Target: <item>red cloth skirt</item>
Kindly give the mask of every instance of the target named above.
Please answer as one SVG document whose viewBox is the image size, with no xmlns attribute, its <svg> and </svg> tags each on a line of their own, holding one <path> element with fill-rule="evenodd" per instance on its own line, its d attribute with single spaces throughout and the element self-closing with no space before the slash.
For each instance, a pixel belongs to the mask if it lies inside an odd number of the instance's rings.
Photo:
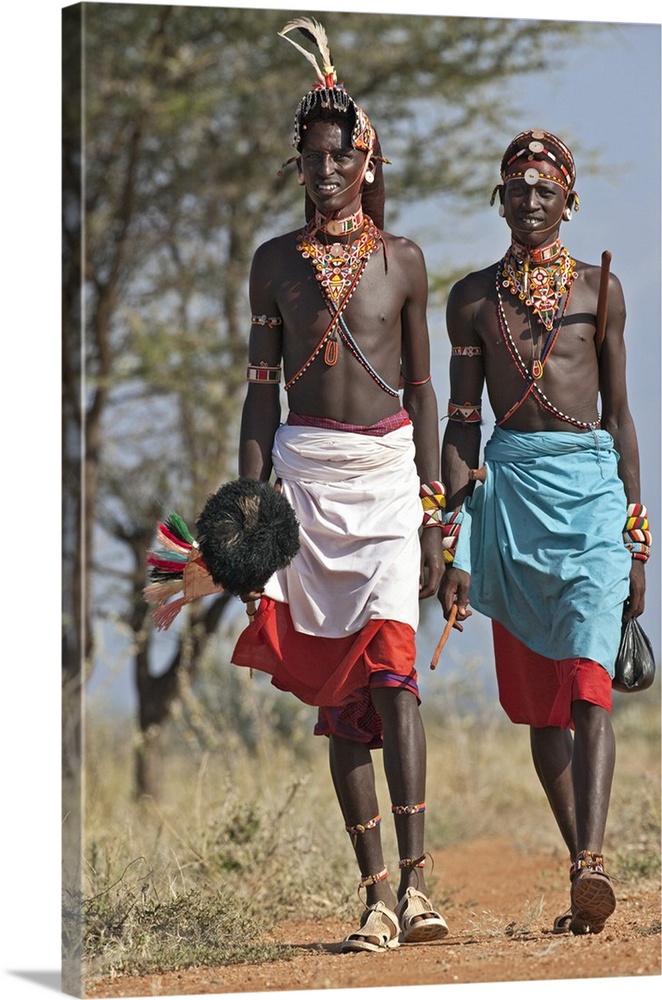
<svg viewBox="0 0 662 1000">
<path fill-rule="evenodd" d="M 381 722 L 369 696 L 370 687 L 395 687 L 410 690 L 420 701 L 415 668 L 415 633 L 409 625 L 391 620 L 373 620 L 357 633 L 342 638 L 326 638 L 300 633 L 295 631 L 287 604 L 263 597 L 253 620 L 238 638 L 232 657 L 233 664 L 257 669 L 270 674 L 275 688 L 292 693 L 303 702 L 320 708 L 315 734 L 320 735 L 337 735 L 376 747 L 381 746 Z"/>
<path fill-rule="evenodd" d="M 550 659 L 534 652 L 518 640 L 499 622 L 493 621 L 492 626 L 497 679 L 500 703 L 512 722 L 526 724 L 535 728 L 551 726 L 567 729 L 574 729 L 571 714 L 571 703 L 576 700 L 584 700 L 612 711 L 612 681 L 606 670 L 597 662 L 586 658 Z"/>
</svg>

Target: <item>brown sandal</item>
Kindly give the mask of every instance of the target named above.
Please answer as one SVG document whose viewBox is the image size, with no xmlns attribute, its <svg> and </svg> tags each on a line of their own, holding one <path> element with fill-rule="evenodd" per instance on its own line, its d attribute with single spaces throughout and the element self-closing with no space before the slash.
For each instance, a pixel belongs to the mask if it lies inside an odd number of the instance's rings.
<svg viewBox="0 0 662 1000">
<path fill-rule="evenodd" d="M 579 915 L 573 912 L 572 908 L 569 909 L 555 918 L 552 927 L 552 933 L 557 934 L 565 934 L 572 933 L 576 935 L 589 934 L 589 926 L 579 919 Z"/>
<path fill-rule="evenodd" d="M 615 910 L 616 900 L 610 877 L 604 870 L 604 859 L 602 855 L 591 851 L 580 851 L 570 868 L 572 915 L 570 929 L 574 933 L 587 933 L 579 929 L 575 930 L 573 924 L 578 928 L 584 925 L 588 928 L 588 933 L 598 934 L 603 930 L 607 919 Z"/>
</svg>

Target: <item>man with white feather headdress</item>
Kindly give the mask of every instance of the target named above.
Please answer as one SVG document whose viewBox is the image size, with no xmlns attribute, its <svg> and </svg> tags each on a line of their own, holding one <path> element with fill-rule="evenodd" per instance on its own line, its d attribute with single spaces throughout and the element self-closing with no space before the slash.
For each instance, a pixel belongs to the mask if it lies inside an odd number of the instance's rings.
<svg viewBox="0 0 662 1000">
<path fill-rule="evenodd" d="M 338 81 L 323 27 L 315 21 L 299 17 L 279 32 L 314 64 L 317 80 L 296 109 L 292 159 L 306 196 L 306 227 L 269 240 L 256 250 L 250 277 L 251 325 L 246 399 L 242 415 L 239 474 L 266 482 L 273 474 L 299 519 L 300 548 L 290 565 L 272 575 L 260 595 L 257 611 L 237 643 L 232 662 L 269 673 L 275 686 L 320 709 L 315 733 L 329 738 L 331 774 L 367 897 L 359 929 L 344 940 L 342 951 L 381 951 L 404 942 L 429 941 L 446 935 L 447 925 L 429 900 L 424 873 L 426 749 L 415 666 L 419 600 L 437 593 L 443 564 L 437 400 L 431 383 L 425 260 L 417 244 L 383 231 L 383 158 L 373 124 Z M 392 889 L 383 855 L 372 753 L 382 748 L 399 853 L 399 885 Z M 281 424 L 281 371 L 289 410 Z M 305 44 L 313 42 L 323 59 L 321 68 Z"/>
</svg>

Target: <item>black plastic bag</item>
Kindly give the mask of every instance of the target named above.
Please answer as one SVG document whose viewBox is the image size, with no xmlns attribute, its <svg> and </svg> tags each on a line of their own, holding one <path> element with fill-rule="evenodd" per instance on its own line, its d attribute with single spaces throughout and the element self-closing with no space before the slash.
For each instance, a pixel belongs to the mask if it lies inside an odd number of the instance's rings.
<svg viewBox="0 0 662 1000">
<path fill-rule="evenodd" d="M 636 618 L 628 618 L 623 620 L 620 644 L 615 664 L 615 673 L 612 684 L 614 690 L 626 693 L 644 690 L 651 686 L 655 677 L 655 660 L 651 643 Z"/>
</svg>

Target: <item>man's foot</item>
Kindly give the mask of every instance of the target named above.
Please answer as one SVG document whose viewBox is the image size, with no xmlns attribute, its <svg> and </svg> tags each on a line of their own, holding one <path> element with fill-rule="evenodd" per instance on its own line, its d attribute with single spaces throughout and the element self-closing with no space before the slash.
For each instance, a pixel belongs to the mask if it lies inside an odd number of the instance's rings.
<svg viewBox="0 0 662 1000">
<path fill-rule="evenodd" d="M 442 916 L 434 910 L 428 897 L 414 887 L 409 887 L 397 905 L 395 912 L 399 921 L 401 929 L 400 942 L 405 943 L 427 942 L 445 937 L 448 933 L 448 928 Z"/>
<path fill-rule="evenodd" d="M 573 915 L 573 922 L 577 925 L 586 924 L 589 933 L 600 933 L 604 928 L 606 920 L 615 910 L 616 900 L 610 878 L 604 870 L 604 858 L 595 852 L 581 851 L 571 866 L 571 899 Z"/>
<path fill-rule="evenodd" d="M 358 931 L 351 934 L 341 943 L 341 952 L 362 951 L 378 952 L 398 947 L 400 926 L 396 915 L 381 900 L 366 908 L 362 916 L 361 923 Z"/>
<path fill-rule="evenodd" d="M 569 909 L 555 918 L 552 929 L 552 933 L 559 934 L 565 934 L 572 933 L 576 935 L 589 934 L 589 927 L 580 919 L 578 914 L 573 912 L 572 908 Z"/>
</svg>

